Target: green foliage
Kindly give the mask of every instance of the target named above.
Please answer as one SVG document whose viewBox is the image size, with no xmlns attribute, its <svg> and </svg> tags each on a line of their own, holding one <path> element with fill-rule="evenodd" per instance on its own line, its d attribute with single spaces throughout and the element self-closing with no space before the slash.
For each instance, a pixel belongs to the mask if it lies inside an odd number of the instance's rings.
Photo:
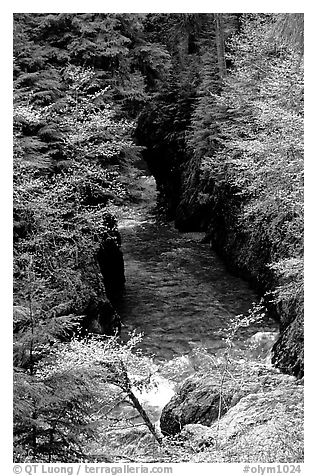
<svg viewBox="0 0 317 476">
<path fill-rule="evenodd" d="M 106 169 L 79 157 L 73 159 L 63 172 L 51 174 L 51 162 L 48 157 L 31 154 L 23 141 L 24 136 L 20 133 L 17 138 L 17 149 L 14 165 L 14 233 L 15 238 L 14 257 L 15 301 L 17 305 L 26 308 L 32 307 L 29 324 L 16 334 L 18 353 L 24 355 L 26 347 L 41 346 L 43 339 L 47 343 L 51 338 L 51 332 L 60 338 L 65 336 L 60 326 L 68 327 L 73 320 L 78 321 L 75 315 L 82 315 L 91 297 L 106 295 L 96 260 L 96 255 L 103 240 L 108 237 L 118 243 L 118 234 L 115 221 L 107 209 L 107 203 L 125 198 L 126 191 L 119 180 L 119 171 Z M 39 116 L 30 108 L 18 108 L 18 113 L 28 124 L 39 122 Z M 24 366 L 28 365 L 23 356 Z"/>
<path fill-rule="evenodd" d="M 130 405 L 139 414 L 156 438 L 161 439 L 134 393 L 136 389 L 148 388 L 151 369 L 151 363 L 138 351 L 133 350 L 140 341 L 141 336 L 133 335 L 125 345 L 120 345 L 117 339 L 92 336 L 82 339 L 74 338 L 67 343 L 53 345 L 50 353 L 36 366 L 32 376 L 18 371 L 15 375 L 15 407 L 16 461 L 33 461 L 54 462 L 58 461 L 73 462 L 89 458 L 89 447 L 101 442 L 100 428 L 107 432 L 124 424 L 129 425 L 129 416 L 116 419 L 115 414 L 123 403 Z M 112 456 L 109 448 L 107 457 Z M 136 418 L 134 413 L 130 418 Z"/>
<path fill-rule="evenodd" d="M 168 71 L 169 55 L 162 44 L 147 41 L 143 33 L 146 14 L 104 14 L 100 13 L 72 14 L 60 13 L 62 14 L 14 14 L 15 36 L 14 40 L 15 60 L 15 75 L 19 84 L 29 91 L 35 92 L 32 100 L 40 104 L 48 104 L 50 94 L 54 93 L 56 98 L 63 83 L 63 71 L 70 66 L 91 68 L 96 72 L 101 89 L 107 87 L 111 88 L 109 95 L 115 98 L 116 102 L 120 102 L 126 113 L 135 116 L 148 98 L 147 87 L 152 88 L 158 79 Z"/>
<path fill-rule="evenodd" d="M 232 232 L 235 225 L 235 236 L 243 235 L 237 264 L 260 274 L 268 264 L 282 285 L 296 275 L 296 288 L 301 288 L 301 274 L 297 264 L 302 258 L 303 246 L 303 63 L 301 52 L 290 42 L 281 44 L 279 36 L 272 36 L 283 20 L 277 15 L 245 15 L 241 33 L 228 42 L 229 58 L 234 63 L 234 68 L 224 81 L 221 92 L 215 93 L 208 81 L 209 62 L 204 66 L 203 94 L 193 115 L 192 129 L 187 141 L 200 167 L 200 190 L 206 194 L 206 201 L 215 209 L 224 206 L 226 188 L 237 209 L 231 208 L 228 229 Z M 227 214 L 222 212 L 225 220 Z"/>
<path fill-rule="evenodd" d="M 280 42 L 292 47 L 303 55 L 304 51 L 304 14 L 302 13 L 292 14 L 287 13 L 283 14 L 279 14 L 274 17 L 276 21 L 275 26 L 273 30 L 273 34 Z"/>
</svg>

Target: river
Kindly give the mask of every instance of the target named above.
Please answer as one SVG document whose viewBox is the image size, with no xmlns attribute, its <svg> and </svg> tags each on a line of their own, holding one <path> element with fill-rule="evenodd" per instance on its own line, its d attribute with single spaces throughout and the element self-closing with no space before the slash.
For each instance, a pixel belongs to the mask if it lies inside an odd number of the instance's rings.
<svg viewBox="0 0 317 476">
<path fill-rule="evenodd" d="M 146 351 L 154 354 L 157 358 L 168 359 L 188 353 L 196 346 L 203 346 L 214 351 L 225 346 L 224 340 L 229 321 L 237 315 L 244 314 L 260 299 L 245 281 L 229 273 L 224 264 L 208 244 L 200 243 L 205 233 L 181 233 L 174 228 L 173 224 L 158 221 L 154 213 L 154 207 L 156 199 L 155 182 L 151 176 L 141 176 L 143 192 L 143 199 L 140 204 L 125 209 L 119 218 L 119 229 L 122 239 L 122 248 L 125 262 L 126 290 L 118 309 L 123 322 L 123 340 L 131 330 L 144 333 L 142 348 Z M 264 322 L 240 330 L 237 335 L 237 345 L 243 346 L 247 338 L 259 331 L 269 331 L 276 330 L 276 323 L 265 318 Z"/>
<path fill-rule="evenodd" d="M 120 208 L 120 214 L 118 218 L 125 264 L 126 285 L 125 294 L 117 309 L 123 322 L 122 339 L 127 341 L 129 332 L 134 331 L 144 334 L 141 347 L 145 354 L 151 355 L 158 361 L 171 361 L 178 358 L 186 359 L 198 348 L 203 347 L 213 356 L 225 349 L 228 324 L 236 315 L 247 314 L 253 303 L 257 303 L 260 299 L 245 281 L 229 273 L 224 264 L 208 244 L 201 243 L 204 233 L 182 233 L 175 229 L 173 224 L 158 220 L 154 212 L 156 197 L 155 180 L 149 176 L 143 174 L 140 178 L 141 196 L 139 203 L 134 206 Z M 241 350 L 245 348 L 249 338 L 255 334 L 268 335 L 270 339 L 276 335 L 277 324 L 267 317 L 260 322 L 239 330 L 235 337 L 235 347 Z M 168 389 L 165 381 L 161 406 L 168 400 L 173 392 L 173 385 Z"/>
</svg>

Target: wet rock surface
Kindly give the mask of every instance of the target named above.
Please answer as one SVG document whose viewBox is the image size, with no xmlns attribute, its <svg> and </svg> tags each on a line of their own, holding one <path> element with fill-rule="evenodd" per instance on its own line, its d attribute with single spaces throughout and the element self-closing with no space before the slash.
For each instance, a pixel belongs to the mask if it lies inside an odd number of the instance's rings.
<svg viewBox="0 0 317 476">
<path fill-rule="evenodd" d="M 160 424 L 161 430 L 164 435 L 174 435 L 180 432 L 185 424 L 195 423 L 199 423 L 206 426 L 210 426 L 218 417 L 223 415 L 230 407 L 233 395 L 233 392 L 229 390 L 222 392 L 216 387 L 214 382 L 201 375 L 187 379 L 176 394 L 164 408 L 160 420 Z"/>
<path fill-rule="evenodd" d="M 124 263 L 123 254 L 121 248 L 121 237 L 116 228 L 115 218 L 109 214 L 107 218 L 113 228 L 110 234 L 106 232 L 95 256 L 95 265 L 93 269 L 83 268 L 83 272 L 87 281 L 92 289 L 84 312 L 83 327 L 87 332 L 110 335 L 120 334 L 121 330 L 121 320 L 116 308 L 118 302 L 123 294 L 125 281 Z"/>
<path fill-rule="evenodd" d="M 114 307 L 111 303 L 109 299 L 105 295 L 103 298 L 99 297 L 99 298 L 96 297 L 91 299 L 86 309 L 86 315 L 83 321 L 83 327 L 90 333 L 110 335 L 119 334 L 121 329 L 121 321 L 119 316 Z"/>
<path fill-rule="evenodd" d="M 118 232 L 117 237 L 106 237 L 101 244 L 97 254 L 97 258 L 103 279 L 106 292 L 108 297 L 111 302 L 118 300 L 121 296 L 124 288 L 125 279 L 123 254 L 120 245 L 121 238 Z"/>
</svg>

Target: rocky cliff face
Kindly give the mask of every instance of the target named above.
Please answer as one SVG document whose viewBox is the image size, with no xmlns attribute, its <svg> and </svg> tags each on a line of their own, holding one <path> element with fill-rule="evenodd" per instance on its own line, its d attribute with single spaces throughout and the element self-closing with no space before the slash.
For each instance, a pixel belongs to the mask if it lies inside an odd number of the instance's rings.
<svg viewBox="0 0 317 476">
<path fill-rule="evenodd" d="M 85 317 L 83 323 L 83 327 L 89 332 L 112 335 L 121 331 L 121 322 L 120 317 L 116 311 L 116 305 L 121 296 L 124 289 L 125 279 L 123 254 L 121 250 L 121 237 L 116 227 L 116 223 L 114 217 L 109 214 L 107 219 L 110 231 L 104 234 L 103 238 L 95 255 L 95 262 L 91 267 L 87 266 L 83 271 L 91 291 L 90 297 L 85 310 Z"/>
<path fill-rule="evenodd" d="M 282 370 L 283 372 L 302 377 L 304 374 L 304 337 L 303 328 L 304 330 L 303 314 L 296 316 L 291 321 L 288 316 L 285 325 L 281 324 L 281 330 L 279 338 L 273 347 L 273 354 L 272 363 Z"/>
<path fill-rule="evenodd" d="M 124 263 L 123 256 L 120 245 L 121 239 L 118 232 L 115 237 L 105 236 L 97 253 L 97 258 L 100 269 L 102 275 L 106 293 L 110 301 L 114 303 L 121 296 L 125 281 L 124 272 Z"/>
</svg>

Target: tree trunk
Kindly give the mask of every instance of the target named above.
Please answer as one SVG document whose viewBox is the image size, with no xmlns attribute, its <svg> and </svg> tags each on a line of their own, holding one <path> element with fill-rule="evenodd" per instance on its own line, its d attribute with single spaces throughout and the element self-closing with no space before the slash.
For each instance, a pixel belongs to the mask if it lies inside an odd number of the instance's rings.
<svg viewBox="0 0 317 476">
<path fill-rule="evenodd" d="M 225 53 L 224 42 L 223 14 L 214 14 L 215 23 L 216 43 L 217 55 L 219 75 L 221 79 L 225 77 L 226 73 Z"/>
<path fill-rule="evenodd" d="M 148 415 L 142 406 L 138 399 L 133 392 L 130 380 L 124 363 L 121 360 L 120 364 L 123 380 L 123 385 L 121 385 L 122 390 L 126 392 L 134 407 L 138 412 L 142 418 L 144 422 L 159 444 L 163 443 L 162 442 L 162 437 L 158 433 L 155 427 L 151 421 Z"/>
<path fill-rule="evenodd" d="M 162 442 L 162 438 L 158 433 L 155 427 L 148 416 L 146 412 L 137 398 L 134 394 L 130 388 L 127 392 L 128 397 L 129 397 L 133 404 L 134 408 L 138 411 L 144 422 L 149 429 L 150 431 L 158 442 L 160 445 Z"/>
</svg>

